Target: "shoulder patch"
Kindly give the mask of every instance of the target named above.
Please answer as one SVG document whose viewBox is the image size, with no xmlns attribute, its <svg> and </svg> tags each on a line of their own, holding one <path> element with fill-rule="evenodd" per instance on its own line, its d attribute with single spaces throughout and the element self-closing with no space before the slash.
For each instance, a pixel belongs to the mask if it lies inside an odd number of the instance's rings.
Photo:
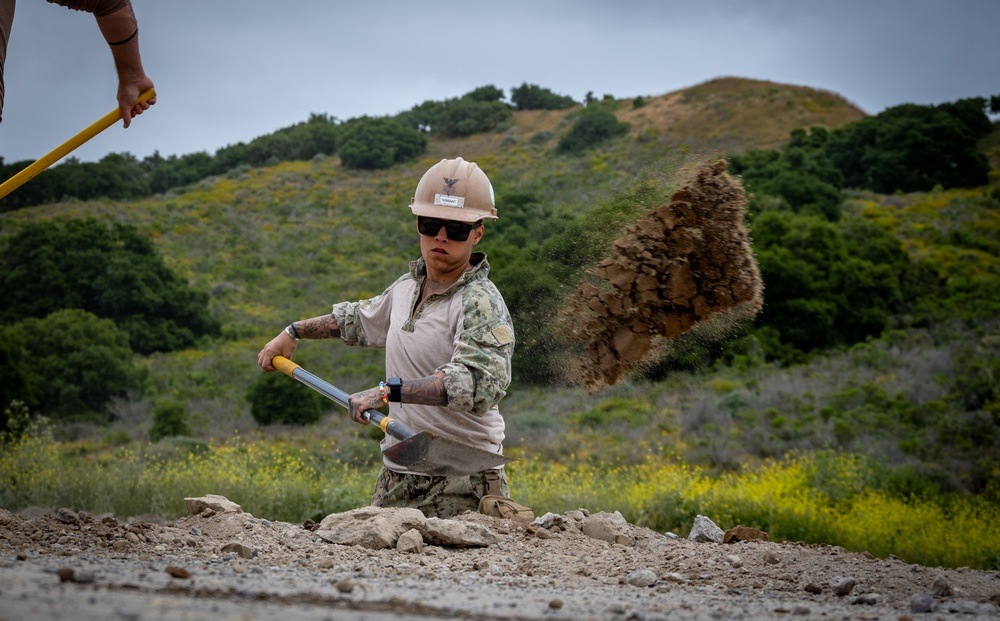
<svg viewBox="0 0 1000 621">
<path fill-rule="evenodd" d="M 510 343 L 512 339 L 512 333 L 507 325 L 501 325 L 492 329 L 492 334 L 502 346 Z"/>
</svg>

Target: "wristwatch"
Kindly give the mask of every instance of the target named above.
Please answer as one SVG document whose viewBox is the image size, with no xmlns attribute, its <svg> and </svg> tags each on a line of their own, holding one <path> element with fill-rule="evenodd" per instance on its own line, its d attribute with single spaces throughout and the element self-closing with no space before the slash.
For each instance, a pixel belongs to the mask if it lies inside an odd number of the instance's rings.
<svg viewBox="0 0 1000 621">
<path fill-rule="evenodd" d="M 388 401 L 397 403 L 401 402 L 402 379 L 398 377 L 391 377 L 387 379 L 386 384 L 389 389 Z"/>
</svg>

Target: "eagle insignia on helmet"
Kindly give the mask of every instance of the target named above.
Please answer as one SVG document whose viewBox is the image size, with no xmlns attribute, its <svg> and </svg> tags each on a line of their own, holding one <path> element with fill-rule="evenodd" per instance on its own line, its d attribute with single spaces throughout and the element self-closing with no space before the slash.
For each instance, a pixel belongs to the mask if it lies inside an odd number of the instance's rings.
<svg viewBox="0 0 1000 621">
<path fill-rule="evenodd" d="M 455 185 L 461 180 L 459 179 L 443 178 L 445 185 L 445 190 L 449 196 L 455 191 Z"/>
</svg>

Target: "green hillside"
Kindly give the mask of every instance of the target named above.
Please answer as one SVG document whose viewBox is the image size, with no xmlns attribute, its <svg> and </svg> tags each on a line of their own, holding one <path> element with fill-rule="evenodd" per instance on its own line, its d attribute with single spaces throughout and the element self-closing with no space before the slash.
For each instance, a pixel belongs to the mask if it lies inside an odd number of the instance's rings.
<svg viewBox="0 0 1000 621">
<path fill-rule="evenodd" d="M 619 230 L 666 198 L 692 167 L 710 159 L 783 146 L 794 128 L 835 129 L 866 117 L 841 96 L 812 88 L 725 77 L 668 94 L 612 102 L 616 119 L 628 124 L 628 133 L 576 157 L 553 152 L 581 109 L 517 111 L 495 131 L 459 138 L 431 138 L 423 157 L 385 170 L 363 171 L 344 168 L 336 155 L 255 168 L 247 166 L 135 202 L 98 201 L 53 203 L 0 214 L 0 245 L 30 222 L 91 217 L 130 224 L 151 235 L 169 267 L 209 296 L 211 313 L 222 323 L 222 336 L 187 350 L 144 357 L 151 383 L 148 393 L 114 403 L 115 423 L 105 428 L 74 427 L 70 434 L 146 441 L 155 399 L 166 397 L 184 403 L 195 436 L 205 439 L 260 432 L 249 413 L 246 390 L 260 376 L 255 353 L 288 322 L 329 312 L 332 302 L 375 296 L 418 255 L 417 237 L 406 205 L 420 175 L 439 159 L 460 156 L 478 163 L 494 183 L 500 220 L 489 226 L 482 246 L 498 274 L 519 268 L 504 256 L 513 239 L 528 248 L 589 214 L 603 214 L 600 235 L 574 238 L 577 253 L 600 259 Z M 963 438 L 978 425 L 995 435 L 998 418 L 957 420 L 948 429 L 910 423 L 933 416 L 955 394 L 953 382 L 918 398 L 912 395 L 942 377 L 979 377 L 974 369 L 956 369 L 968 347 L 984 357 L 996 352 L 997 326 L 947 328 L 930 323 L 789 367 L 765 363 L 751 344 L 713 369 L 681 365 L 661 369 L 657 379 L 633 379 L 592 395 L 575 386 L 516 384 L 504 404 L 510 449 L 557 460 L 628 461 L 659 454 L 726 469 L 793 450 L 848 449 L 889 455 L 923 473 L 933 469 L 944 487 L 986 489 L 989 482 L 961 480 L 965 472 L 987 477 L 990 468 L 969 455 L 996 458 L 996 444 L 970 446 Z M 856 195 L 844 215 L 885 223 L 913 254 L 928 253 L 968 282 L 966 287 L 996 286 L 997 193 L 981 189 L 904 196 Z M 381 354 L 324 342 L 303 342 L 295 360 L 349 392 L 369 386 L 381 378 Z M 368 440 L 331 405 L 329 418 L 314 428 L 265 430 L 304 443 L 325 439 L 348 457 Z M 960 233 L 929 239 L 922 232 L 953 220 L 938 215 L 951 209 L 964 214 Z M 898 434 L 904 426 L 908 443 L 931 442 L 935 450 L 901 451 Z M 575 286 L 573 267 L 554 288 L 566 294 Z M 965 273 L 969 245 L 978 245 L 975 273 Z M 546 344 L 519 341 L 519 354 L 532 355 Z M 941 365 L 914 371 L 915 360 L 942 359 Z M 530 326 L 518 326 L 519 334 L 531 334 Z"/>
</svg>

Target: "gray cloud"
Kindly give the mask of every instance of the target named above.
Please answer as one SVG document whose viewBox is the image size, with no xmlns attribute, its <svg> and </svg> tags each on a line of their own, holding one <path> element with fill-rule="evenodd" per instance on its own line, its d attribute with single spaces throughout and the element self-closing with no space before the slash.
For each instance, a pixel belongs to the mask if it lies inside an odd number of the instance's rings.
<svg viewBox="0 0 1000 621">
<path fill-rule="evenodd" d="M 158 86 L 159 102 L 127 130 L 111 127 L 72 154 L 84 161 L 94 161 L 113 151 L 144 157 L 155 151 L 168 155 L 214 150 L 306 119 L 313 111 L 344 118 L 397 113 L 421 102 L 458 96 L 487 83 L 507 90 L 528 81 L 580 100 L 589 91 L 623 97 L 659 95 L 716 77 L 732 75 L 812 86 L 837 92 L 871 114 L 901 103 L 936 103 L 999 93 L 1000 46 L 994 44 L 1000 4 L 992 0 L 907 0 L 812 2 L 798 0 L 686 2 L 672 1 L 548 1 L 462 4 L 391 0 L 367 3 L 302 0 L 280 3 L 251 0 L 135 0 L 145 67 Z M 5 69 L 7 96 L 0 132 L 0 156 L 9 162 L 40 157 L 115 107 L 113 64 L 92 17 L 38 0 L 19 1 Z"/>
</svg>

